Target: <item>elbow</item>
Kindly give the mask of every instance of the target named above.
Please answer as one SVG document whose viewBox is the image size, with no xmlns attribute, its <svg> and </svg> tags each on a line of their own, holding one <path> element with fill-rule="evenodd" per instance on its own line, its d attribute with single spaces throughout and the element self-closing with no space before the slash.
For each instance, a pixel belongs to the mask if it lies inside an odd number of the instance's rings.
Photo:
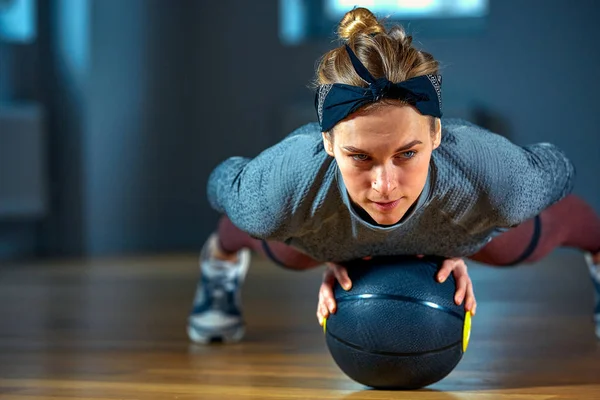
<svg viewBox="0 0 600 400">
<path fill-rule="evenodd" d="M 492 216 L 497 222 L 498 227 L 508 228 L 516 226 L 537 215 L 544 209 L 544 202 L 543 200 L 546 196 L 540 193 L 532 193 L 524 190 L 522 191 L 515 190 L 505 196 L 501 202 L 496 202 L 493 206 L 492 211 L 495 215 Z"/>
<path fill-rule="evenodd" d="M 280 218 L 276 218 L 276 215 L 264 209 L 260 210 L 250 210 L 241 206 L 240 209 L 234 210 L 230 210 L 226 213 L 234 225 L 251 236 L 257 239 L 270 240 L 275 240 L 282 236 L 283 229 Z"/>
</svg>

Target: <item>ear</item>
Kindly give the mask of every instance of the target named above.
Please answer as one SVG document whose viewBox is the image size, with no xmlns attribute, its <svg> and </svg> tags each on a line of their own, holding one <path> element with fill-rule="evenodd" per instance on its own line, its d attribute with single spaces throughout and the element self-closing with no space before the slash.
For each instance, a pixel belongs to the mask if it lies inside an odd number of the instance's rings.
<svg viewBox="0 0 600 400">
<path fill-rule="evenodd" d="M 433 139 L 433 149 L 436 149 L 441 143 L 441 136 L 442 132 L 441 119 L 439 118 L 435 118 L 435 131 Z"/>
<path fill-rule="evenodd" d="M 332 138 L 330 133 L 326 132 L 322 132 L 322 135 L 324 148 L 327 154 L 333 157 L 335 157 L 333 149 L 333 143 Z"/>
</svg>

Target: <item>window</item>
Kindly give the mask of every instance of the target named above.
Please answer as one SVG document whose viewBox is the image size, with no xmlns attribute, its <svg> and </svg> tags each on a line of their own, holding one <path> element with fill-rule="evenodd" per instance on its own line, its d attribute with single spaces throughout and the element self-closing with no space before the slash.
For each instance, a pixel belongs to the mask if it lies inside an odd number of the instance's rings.
<svg viewBox="0 0 600 400">
<path fill-rule="evenodd" d="M 0 40 L 11 42 L 28 43 L 34 40 L 36 35 L 36 29 L 35 18 L 36 8 L 35 0 L 0 0 Z"/>
<path fill-rule="evenodd" d="M 328 16 L 338 20 L 349 10 L 356 6 L 362 6 L 368 8 L 376 14 L 380 14 L 391 15 L 399 19 L 422 18 L 445 18 L 468 17 L 481 17 L 485 15 L 487 11 L 487 1 L 475 0 L 365 0 L 361 1 L 353 0 L 325 0 L 325 8 Z"/>
<path fill-rule="evenodd" d="M 389 20 L 404 24 L 408 29 L 415 28 L 426 35 L 443 35 L 473 32 L 482 27 L 489 10 L 489 0 L 280 0 L 279 19 L 279 32 L 282 43 L 290 45 L 298 44 L 311 39 L 330 39 L 334 37 L 336 25 L 345 13 L 355 7 L 367 7 L 378 16 L 389 17 Z"/>
</svg>

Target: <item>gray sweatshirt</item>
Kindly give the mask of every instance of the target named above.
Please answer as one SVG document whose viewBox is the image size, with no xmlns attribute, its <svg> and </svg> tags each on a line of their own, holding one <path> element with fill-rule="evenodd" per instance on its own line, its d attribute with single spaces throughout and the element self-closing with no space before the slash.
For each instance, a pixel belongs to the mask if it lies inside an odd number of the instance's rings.
<svg viewBox="0 0 600 400">
<path fill-rule="evenodd" d="M 256 238 L 286 242 L 319 261 L 341 262 L 367 256 L 424 254 L 448 257 L 464 257 L 474 254 L 496 235 L 533 217 L 571 192 L 574 183 L 575 169 L 563 152 L 552 144 L 540 143 L 523 147 L 515 145 L 505 138 L 462 120 L 442 119 L 442 144 L 433 151 L 426 184 L 417 202 L 398 224 L 390 226 L 378 226 L 360 217 L 352 207 L 336 161 L 325 152 L 318 124 L 312 123 L 299 128 L 280 142 L 253 158 L 232 157 L 221 163 L 210 175 L 208 185 L 208 198 L 214 209 L 227 215 L 236 226 Z"/>
</svg>

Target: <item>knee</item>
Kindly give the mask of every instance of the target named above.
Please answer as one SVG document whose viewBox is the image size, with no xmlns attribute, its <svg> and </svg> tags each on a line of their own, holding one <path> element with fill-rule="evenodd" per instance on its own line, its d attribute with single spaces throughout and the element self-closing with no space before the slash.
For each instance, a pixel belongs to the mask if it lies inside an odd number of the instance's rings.
<svg viewBox="0 0 600 400">
<path fill-rule="evenodd" d="M 302 271 L 313 268 L 321 264 L 307 255 L 290 246 L 279 243 L 267 243 L 263 241 L 262 246 L 264 252 L 267 257 L 277 265 L 285 269 L 296 271 Z"/>
<path fill-rule="evenodd" d="M 282 257 L 277 257 L 277 264 L 283 268 L 288 270 L 297 271 L 302 271 L 314 268 L 320 264 L 311 258 L 301 253 L 295 254 L 288 254 Z"/>
<path fill-rule="evenodd" d="M 471 260 L 491 266 L 496 267 L 513 267 L 517 265 L 514 262 L 516 258 L 512 253 L 502 246 L 496 244 L 492 245 L 489 245 L 485 247 L 477 253 L 469 257 Z"/>
</svg>

